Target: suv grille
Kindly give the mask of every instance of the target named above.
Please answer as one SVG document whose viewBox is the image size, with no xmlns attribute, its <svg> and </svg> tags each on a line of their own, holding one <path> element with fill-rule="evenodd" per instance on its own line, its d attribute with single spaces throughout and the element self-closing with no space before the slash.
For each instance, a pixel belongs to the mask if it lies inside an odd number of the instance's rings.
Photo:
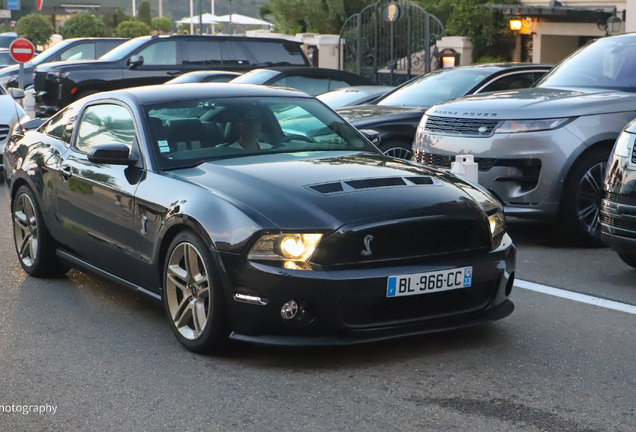
<svg viewBox="0 0 636 432">
<path fill-rule="evenodd" d="M 0 141 L 4 141 L 9 135 L 10 129 L 9 125 L 0 125 Z"/>
<path fill-rule="evenodd" d="M 435 219 L 406 223 L 377 226 L 357 231 L 352 231 L 334 235 L 324 239 L 322 247 L 319 247 L 314 256 L 313 262 L 324 265 L 335 265 L 365 263 L 373 262 L 479 250 L 487 250 L 491 247 L 490 236 L 487 224 L 480 220 L 454 219 Z M 372 254 L 364 256 L 361 252 L 365 250 L 365 237 L 369 235 L 374 236 L 369 246 Z"/>
<path fill-rule="evenodd" d="M 456 118 L 429 116 L 424 127 L 426 131 L 441 134 L 451 134 L 477 136 L 487 136 L 491 135 L 498 124 L 500 120 L 482 118 L 470 119 Z"/>
<path fill-rule="evenodd" d="M 632 205 L 636 205 L 636 197 L 632 196 L 614 193 L 611 193 L 604 190 L 603 194 L 603 198 L 616 203 Z"/>
<path fill-rule="evenodd" d="M 498 280 L 473 284 L 471 287 L 442 292 L 390 298 L 383 297 L 375 298 L 341 298 L 339 302 L 341 319 L 348 327 L 370 327 L 382 325 L 399 324 L 421 320 L 439 318 L 451 314 L 472 312 L 485 308 L 490 302 L 496 292 Z"/>
<path fill-rule="evenodd" d="M 636 222 L 632 222 L 628 220 L 618 219 L 614 218 L 601 214 L 599 217 L 599 221 L 603 224 L 612 227 L 632 231 L 636 231 Z"/>
<path fill-rule="evenodd" d="M 416 162 L 429 166 L 447 168 L 451 169 L 451 163 L 455 161 L 455 156 L 446 156 L 422 152 L 414 153 Z M 489 171 L 494 166 L 498 159 L 490 158 L 475 158 L 475 161 L 478 165 L 479 171 Z"/>
</svg>

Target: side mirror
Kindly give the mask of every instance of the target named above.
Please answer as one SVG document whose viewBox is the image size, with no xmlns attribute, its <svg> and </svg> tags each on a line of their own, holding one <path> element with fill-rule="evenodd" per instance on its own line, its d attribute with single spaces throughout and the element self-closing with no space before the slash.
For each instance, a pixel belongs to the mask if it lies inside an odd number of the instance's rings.
<svg viewBox="0 0 636 432">
<path fill-rule="evenodd" d="M 127 64 L 128 64 L 129 69 L 133 69 L 144 64 L 144 60 L 143 56 L 138 55 L 135 55 L 130 57 Z"/>
<path fill-rule="evenodd" d="M 115 165 L 125 165 L 130 166 L 136 163 L 137 159 L 129 156 L 130 151 L 129 147 L 123 144 L 103 144 L 89 147 L 88 161 L 95 163 L 99 163 Z"/>
<path fill-rule="evenodd" d="M 10 88 L 8 90 L 12 97 L 16 100 L 22 99 L 25 97 L 25 93 L 23 89 L 15 88 Z"/>
<path fill-rule="evenodd" d="M 363 129 L 358 131 L 363 134 L 370 142 L 376 146 L 380 146 L 381 139 L 380 134 L 376 130 L 368 129 Z"/>
</svg>

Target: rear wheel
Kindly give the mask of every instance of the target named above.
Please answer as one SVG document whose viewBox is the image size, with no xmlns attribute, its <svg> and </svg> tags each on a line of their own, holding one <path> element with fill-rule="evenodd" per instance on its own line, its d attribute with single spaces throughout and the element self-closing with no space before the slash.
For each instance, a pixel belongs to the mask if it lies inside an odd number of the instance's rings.
<svg viewBox="0 0 636 432">
<path fill-rule="evenodd" d="M 42 277 L 65 273 L 69 269 L 59 263 L 55 255 L 55 242 L 49 233 L 36 200 L 30 188 L 23 186 L 18 189 L 12 204 L 12 212 L 14 239 L 17 254 L 21 265 L 25 272 L 34 277 Z"/>
<path fill-rule="evenodd" d="M 381 144 L 379 148 L 386 155 L 392 157 L 403 159 L 410 160 L 412 155 L 412 145 L 406 143 L 402 141 L 388 141 L 388 142 Z"/>
<path fill-rule="evenodd" d="M 173 241 L 168 250 L 164 268 L 164 303 L 173 332 L 181 344 L 188 350 L 199 353 L 217 351 L 224 346 L 228 336 L 225 302 L 222 293 L 217 270 L 208 247 L 197 235 L 190 231 L 182 231 Z"/>
<path fill-rule="evenodd" d="M 572 243 L 583 246 L 592 247 L 603 247 L 607 246 L 600 240 L 598 219 L 599 213 L 607 162 L 610 153 L 609 149 L 598 148 L 589 152 L 576 162 L 569 174 L 563 189 L 557 230 L 560 236 Z"/>
</svg>

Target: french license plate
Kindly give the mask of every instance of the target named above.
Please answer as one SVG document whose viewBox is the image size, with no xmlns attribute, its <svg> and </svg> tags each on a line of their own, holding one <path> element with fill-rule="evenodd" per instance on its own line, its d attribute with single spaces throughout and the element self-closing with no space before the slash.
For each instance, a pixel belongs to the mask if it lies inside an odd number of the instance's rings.
<svg viewBox="0 0 636 432">
<path fill-rule="evenodd" d="M 393 297 L 423 294 L 464 288 L 472 286 L 473 267 L 464 267 L 447 270 L 407 275 L 389 277 L 387 284 L 387 297 Z"/>
</svg>

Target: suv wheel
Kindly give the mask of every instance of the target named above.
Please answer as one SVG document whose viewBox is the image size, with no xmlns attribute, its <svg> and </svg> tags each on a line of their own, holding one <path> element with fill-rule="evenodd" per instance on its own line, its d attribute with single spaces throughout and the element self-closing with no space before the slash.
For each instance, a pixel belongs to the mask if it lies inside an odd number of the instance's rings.
<svg viewBox="0 0 636 432">
<path fill-rule="evenodd" d="M 590 247 L 603 247 L 607 246 L 601 241 L 598 230 L 599 226 L 598 218 L 599 214 L 607 162 L 611 150 L 599 148 L 589 152 L 574 164 L 568 176 L 563 189 L 558 222 L 558 233 L 565 239 L 578 245 Z"/>
<path fill-rule="evenodd" d="M 406 143 L 401 141 L 390 141 L 379 146 L 380 150 L 387 156 L 403 159 L 410 160 L 412 155 L 412 145 Z"/>
</svg>

